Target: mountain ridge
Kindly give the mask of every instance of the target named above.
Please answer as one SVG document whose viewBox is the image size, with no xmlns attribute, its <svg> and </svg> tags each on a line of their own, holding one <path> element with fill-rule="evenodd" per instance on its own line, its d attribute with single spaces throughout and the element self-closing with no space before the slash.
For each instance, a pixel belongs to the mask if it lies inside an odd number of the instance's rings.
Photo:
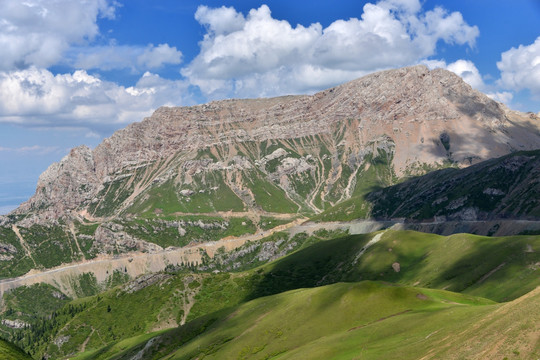
<svg viewBox="0 0 540 360">
<path fill-rule="evenodd" d="M 248 207 L 254 196 L 241 194 L 245 186 L 234 182 L 238 172 L 252 168 L 266 170 L 255 163 L 270 155 L 253 146 L 271 142 L 285 150 L 295 150 L 297 159 L 292 168 L 313 177 L 320 168 L 306 157 L 310 155 L 315 159 L 317 146 L 326 146 L 332 159 L 330 176 L 309 189 L 311 193 L 319 191 L 305 206 L 309 211 L 322 212 L 325 202 L 333 204 L 348 197 L 365 157 L 383 151 L 392 156 L 390 169 L 400 177 L 425 164 L 442 164 L 446 159 L 462 166 L 522 149 L 533 149 L 540 144 L 540 119 L 534 115 L 515 112 L 474 90 L 455 74 L 441 69 L 429 70 L 422 65 L 372 74 L 311 96 L 301 95 L 267 99 L 225 100 L 190 107 L 160 108 L 150 117 L 139 123 L 133 123 L 106 139 L 93 150 L 83 146 L 74 149 L 61 161 L 52 165 L 40 177 L 35 194 L 11 214 L 33 214 L 35 219 L 28 222 L 54 221 L 69 212 L 75 212 L 84 217 L 93 218 L 91 204 L 104 196 L 100 193 L 107 182 L 129 174 L 138 168 L 147 167 L 147 176 L 139 174 L 140 179 L 133 179 L 134 187 L 120 201 L 119 211 L 125 210 L 135 198 L 161 180 L 173 178 L 174 168 L 191 162 L 196 172 L 210 165 L 230 177 L 228 186 Z M 294 203 L 303 206 L 293 198 L 303 195 L 286 188 L 291 174 L 279 174 L 273 181 Z M 211 162 L 202 165 L 196 161 L 201 152 L 212 158 Z M 345 192 L 344 196 L 331 198 L 333 187 Z M 321 197 L 320 204 L 314 204 L 317 196 Z M 176 178 L 175 183 L 187 182 Z"/>
<path fill-rule="evenodd" d="M 151 117 L 118 131 L 93 150 L 83 146 L 74 149 L 61 161 L 52 165 L 40 177 L 35 195 L 8 216 L 0 219 L 0 278 L 15 278 L 35 269 L 39 271 L 98 258 L 141 252 L 156 253 L 231 237 L 254 236 L 281 225 L 310 218 L 317 220 L 340 208 L 325 222 L 369 218 L 369 207 L 363 208 L 367 195 L 414 176 L 445 167 L 466 167 L 486 158 L 515 153 L 519 149 L 537 149 L 540 143 L 540 119 L 534 115 L 515 112 L 474 90 L 455 74 L 444 70 L 428 70 L 424 65 L 373 74 L 316 94 L 264 99 L 226 100 L 190 107 L 158 109 Z M 423 224 L 416 227 L 403 227 L 449 234 L 463 228 L 455 225 L 433 227 Z M 497 236 L 538 229 L 533 223 L 514 228 L 500 225 Z M 467 227 L 485 235 L 497 224 L 471 225 Z M 388 214 L 388 218 L 403 216 L 400 222 L 420 219 L 411 214 Z M 359 213 L 345 209 L 352 203 L 360 209 Z"/>
</svg>

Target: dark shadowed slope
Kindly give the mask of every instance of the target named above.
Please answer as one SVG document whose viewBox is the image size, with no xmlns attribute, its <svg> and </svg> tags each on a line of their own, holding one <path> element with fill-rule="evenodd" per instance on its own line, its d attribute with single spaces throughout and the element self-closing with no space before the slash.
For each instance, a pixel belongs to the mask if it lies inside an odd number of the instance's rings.
<svg viewBox="0 0 540 360">
<path fill-rule="evenodd" d="M 399 219 L 422 221 L 466 221 L 508 219 L 540 220 L 540 150 L 517 152 L 498 158 L 485 161 L 463 169 L 449 168 L 431 172 L 425 175 L 408 180 L 398 184 L 354 197 L 313 218 L 321 221 L 338 220 L 350 220 L 358 218 Z"/>
</svg>

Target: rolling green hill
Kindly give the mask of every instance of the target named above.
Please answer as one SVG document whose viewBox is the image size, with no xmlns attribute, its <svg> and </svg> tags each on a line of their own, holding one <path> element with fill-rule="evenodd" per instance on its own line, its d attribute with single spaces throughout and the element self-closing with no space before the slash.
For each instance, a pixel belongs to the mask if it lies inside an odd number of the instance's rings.
<svg viewBox="0 0 540 360">
<path fill-rule="evenodd" d="M 309 289 L 300 289 L 258 299 L 189 323 L 177 329 L 133 338 L 93 351 L 81 354 L 73 359 L 79 360 L 126 359 L 138 355 L 146 359 L 385 359 L 391 358 L 408 359 L 429 359 L 536 358 L 540 353 L 538 334 L 540 319 L 540 293 L 538 289 L 510 303 L 497 304 L 485 299 L 444 291 L 363 281 L 359 283 L 342 283 Z"/>
<path fill-rule="evenodd" d="M 421 287 L 427 296 L 428 288 L 453 291 L 458 299 L 472 299 L 476 296 L 498 302 L 515 300 L 540 286 L 540 236 L 484 237 L 467 234 L 459 234 L 446 237 L 418 232 L 385 230 L 374 234 L 346 236 L 315 242 L 273 262 L 246 271 L 216 273 L 183 271 L 148 276 L 92 297 L 76 300 L 57 311 L 58 315 L 50 327 L 45 320 L 42 328 L 51 328 L 43 338 L 34 333 L 34 345 L 26 343 L 24 348 L 39 356 L 46 353 L 55 358 L 112 346 L 117 352 L 124 339 L 127 343 L 149 340 L 149 333 L 187 323 L 182 331 L 197 334 L 210 325 L 209 321 L 248 301 L 303 288 L 313 288 L 341 282 L 354 283 L 367 280 L 393 284 L 399 288 Z M 287 308 L 287 301 L 283 300 L 282 305 Z M 393 306 L 400 307 L 398 300 Z M 33 332 L 26 331 L 27 337 Z"/>
<path fill-rule="evenodd" d="M 312 287 L 342 281 L 379 280 L 408 285 L 450 290 L 484 297 L 497 301 L 508 301 L 525 294 L 540 285 L 540 236 L 485 237 L 468 234 L 455 234 L 447 237 L 411 231 L 386 230 L 373 234 L 348 236 L 317 243 L 274 262 L 257 271 L 260 280 L 257 288 L 253 292 L 253 297 L 268 295 L 301 287 Z"/>
</svg>

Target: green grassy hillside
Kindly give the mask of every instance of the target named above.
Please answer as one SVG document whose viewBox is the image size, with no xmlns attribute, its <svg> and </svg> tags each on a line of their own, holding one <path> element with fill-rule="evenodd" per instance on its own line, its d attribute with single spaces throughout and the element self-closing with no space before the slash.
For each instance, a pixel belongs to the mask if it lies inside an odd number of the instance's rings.
<svg viewBox="0 0 540 360">
<path fill-rule="evenodd" d="M 261 277 L 253 293 L 254 297 L 268 295 L 300 287 L 312 287 L 342 281 L 379 280 L 409 285 L 451 290 L 489 298 L 496 301 L 506 301 L 514 299 L 530 291 L 540 284 L 540 236 L 485 237 L 468 234 L 457 234 L 448 237 L 411 231 L 398 231 L 388 230 L 373 234 L 349 236 L 317 243 L 274 262 L 259 270 L 257 275 Z M 362 250 L 377 235 L 379 241 L 368 247 L 362 255 Z"/>
<path fill-rule="evenodd" d="M 402 287 L 418 286 L 424 288 L 443 289 L 461 293 L 465 296 L 477 296 L 499 302 L 516 299 L 540 285 L 540 236 L 518 236 L 498 238 L 460 234 L 447 237 L 410 231 L 398 231 L 386 230 L 374 234 L 347 236 L 316 242 L 274 262 L 241 272 L 201 272 L 194 274 L 186 270 L 179 273 L 162 274 L 140 279 L 129 284 L 92 297 L 74 301 L 57 312 L 63 315 L 54 318 L 49 330 L 44 336 L 27 331 L 25 337 L 34 336 L 34 343 L 41 347 L 24 342 L 25 349 L 39 356 L 46 353 L 55 357 L 65 356 L 85 350 L 89 351 L 116 344 L 120 341 L 161 329 L 173 327 L 186 321 L 192 322 L 190 333 L 197 333 L 208 326 L 207 321 L 221 311 L 227 311 L 250 300 L 301 288 L 311 288 L 341 282 L 355 282 L 366 280 L 390 282 Z M 77 311 L 68 311 L 70 305 Z"/>
<path fill-rule="evenodd" d="M 540 309 L 537 305 L 540 298 L 540 290 L 536 290 L 510 303 L 497 304 L 485 299 L 444 291 L 366 281 L 358 283 L 342 283 L 310 289 L 299 289 L 268 297 L 261 298 L 189 323 L 177 329 L 133 338 L 74 357 L 78 360 L 129 359 L 137 354 L 146 359 L 383 359 L 393 358 L 406 359 L 429 359 L 536 358 L 540 353 L 538 333 L 540 321 Z"/>
<path fill-rule="evenodd" d="M 333 348 L 326 346 L 313 346 L 318 342 L 335 336 L 353 332 L 393 317 L 421 313 L 426 317 L 450 307 L 456 307 L 455 303 L 462 304 L 489 304 L 486 300 L 439 291 L 431 290 L 425 294 L 421 289 L 409 287 L 399 287 L 371 282 L 348 284 L 338 284 L 310 289 L 301 289 L 259 299 L 241 306 L 218 320 L 203 334 L 165 358 L 170 359 L 188 359 L 204 354 L 206 359 L 241 358 L 265 359 L 275 357 L 304 358 L 308 359 L 317 356 L 322 359 L 335 358 L 343 349 L 343 344 L 335 344 Z M 305 347 L 304 351 L 295 351 L 296 356 L 288 353 L 299 347 Z"/>
<path fill-rule="evenodd" d="M 5 341 L 0 339 L 0 359 L 7 360 L 26 360 L 31 359 L 31 357 L 15 346 Z"/>
</svg>

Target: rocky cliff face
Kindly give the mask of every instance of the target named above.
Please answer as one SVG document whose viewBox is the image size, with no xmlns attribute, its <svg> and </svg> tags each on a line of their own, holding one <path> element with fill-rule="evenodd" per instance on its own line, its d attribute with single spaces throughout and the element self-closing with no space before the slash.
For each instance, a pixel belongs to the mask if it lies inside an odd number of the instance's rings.
<svg viewBox="0 0 540 360">
<path fill-rule="evenodd" d="M 424 65 L 373 74 L 311 96 L 291 96 L 268 99 L 219 101 L 192 107 L 158 109 L 151 117 L 117 132 L 92 151 L 85 147 L 76 148 L 59 163 L 52 165 L 40 178 L 36 194 L 16 210 L 16 214 L 32 214 L 40 221 L 57 219 L 72 210 L 89 217 L 114 216 L 130 207 L 151 188 L 171 180 L 177 196 L 182 200 L 181 190 L 211 192 L 212 187 L 225 187 L 242 201 L 242 210 L 262 208 L 256 192 L 245 178 L 252 171 L 271 187 L 276 186 L 289 203 L 287 212 L 303 211 L 318 212 L 352 195 L 359 174 L 365 169 L 366 156 L 383 152 L 389 157 L 390 169 L 397 177 L 421 172 L 425 165 L 439 166 L 447 160 L 463 166 L 518 150 L 534 149 L 540 145 L 540 119 L 534 115 L 514 112 L 474 90 L 453 73 L 440 69 L 429 71 Z M 208 173 L 220 174 L 222 178 L 209 184 Z M 198 176 L 202 183 L 190 188 Z"/>
<path fill-rule="evenodd" d="M 53 220 L 65 215 L 67 211 L 77 208 L 83 202 L 89 200 L 90 194 L 94 193 L 100 181 L 96 174 L 92 151 L 87 146 L 82 146 L 77 148 L 72 149 L 69 154 L 58 163 L 52 164 L 39 178 L 35 195 L 18 209 L 18 213 L 25 212 L 31 209 L 36 212 L 44 213 L 43 220 Z"/>
</svg>

